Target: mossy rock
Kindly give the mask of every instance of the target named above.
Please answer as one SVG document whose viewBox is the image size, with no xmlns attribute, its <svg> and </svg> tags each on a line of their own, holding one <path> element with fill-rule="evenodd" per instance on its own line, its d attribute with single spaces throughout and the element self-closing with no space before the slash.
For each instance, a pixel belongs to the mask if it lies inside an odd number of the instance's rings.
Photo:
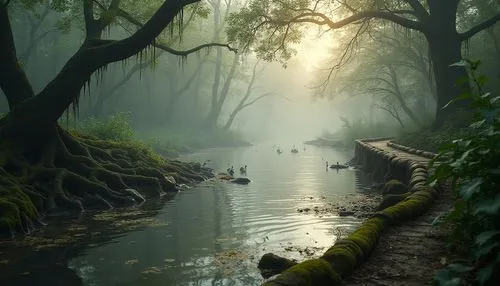
<svg viewBox="0 0 500 286">
<path fill-rule="evenodd" d="M 381 193 L 384 195 L 399 195 L 404 194 L 408 192 L 408 186 L 407 186 L 400 181 L 395 179 L 392 179 L 385 183 Z"/>
<path fill-rule="evenodd" d="M 277 274 L 281 273 L 287 269 L 297 264 L 296 261 L 281 257 L 272 253 L 267 253 L 263 255 L 258 264 L 258 267 L 261 273 L 261 276 L 266 279 Z"/>
<path fill-rule="evenodd" d="M 407 198 L 411 193 L 409 192 L 405 192 L 407 193 L 396 195 L 392 195 L 392 194 L 384 196 L 382 201 L 379 205 L 377 209 L 378 210 L 382 210 L 389 207 L 393 206 Z"/>
<path fill-rule="evenodd" d="M 364 260 L 363 252 L 361 248 L 355 243 L 351 240 L 347 239 L 343 239 L 336 241 L 336 242 L 329 250 L 336 246 L 345 246 L 350 248 L 354 253 L 358 264 L 363 262 Z"/>
<path fill-rule="evenodd" d="M 310 286 L 335 286 L 340 285 L 341 281 L 339 274 L 337 274 L 329 263 L 323 259 L 311 259 L 298 264 L 290 268 L 274 279 L 266 282 L 262 286 L 280 286 L 285 285 Z"/>
</svg>

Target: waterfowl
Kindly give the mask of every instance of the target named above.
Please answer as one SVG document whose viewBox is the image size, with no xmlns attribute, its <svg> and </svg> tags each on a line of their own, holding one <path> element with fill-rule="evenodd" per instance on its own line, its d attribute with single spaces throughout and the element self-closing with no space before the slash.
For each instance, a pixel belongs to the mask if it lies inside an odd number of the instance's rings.
<svg viewBox="0 0 500 286">
<path fill-rule="evenodd" d="M 247 165 L 243 166 L 245 167 L 240 167 L 240 173 L 242 174 L 246 174 L 247 169 Z"/>
<path fill-rule="evenodd" d="M 231 168 L 228 168 L 227 171 L 230 176 L 234 176 L 234 168 L 232 165 Z"/>
</svg>

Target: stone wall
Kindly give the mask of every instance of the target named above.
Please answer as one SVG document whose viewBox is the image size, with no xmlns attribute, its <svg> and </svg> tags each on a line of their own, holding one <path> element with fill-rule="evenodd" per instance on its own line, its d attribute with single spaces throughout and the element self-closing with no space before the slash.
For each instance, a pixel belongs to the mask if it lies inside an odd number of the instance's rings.
<svg viewBox="0 0 500 286">
<path fill-rule="evenodd" d="M 290 267 L 275 278 L 262 284 L 268 286 L 277 285 L 341 285 L 342 278 L 350 274 L 353 270 L 367 259 L 376 246 L 381 235 L 393 224 L 399 224 L 406 220 L 413 219 L 427 211 L 435 200 L 438 193 L 436 188 L 425 185 L 428 177 L 427 166 L 420 162 L 429 160 L 435 154 L 417 150 L 413 153 L 405 151 L 407 147 L 390 143 L 390 147 L 401 151 L 400 156 L 395 152 L 391 152 L 374 146 L 371 142 L 389 140 L 385 138 L 356 140 L 355 158 L 351 163 L 362 166 L 366 170 L 371 172 L 374 178 L 397 179 L 407 184 L 409 194 L 405 199 L 394 205 L 377 212 L 360 226 L 347 238 L 338 241 L 319 258 L 305 261 Z M 417 160 L 423 158 L 428 160 Z"/>
</svg>

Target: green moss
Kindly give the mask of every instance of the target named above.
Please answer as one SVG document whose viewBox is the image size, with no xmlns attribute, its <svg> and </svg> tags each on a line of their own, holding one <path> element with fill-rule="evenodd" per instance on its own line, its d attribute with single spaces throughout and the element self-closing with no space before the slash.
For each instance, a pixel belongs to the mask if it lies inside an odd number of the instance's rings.
<svg viewBox="0 0 500 286">
<path fill-rule="evenodd" d="M 395 195 L 388 195 L 384 196 L 382 202 L 379 204 L 378 209 L 378 210 L 382 210 L 386 208 L 394 205 L 404 200 L 412 194 L 409 192 L 407 192 L 407 193 Z"/>
<path fill-rule="evenodd" d="M 360 250 L 362 252 L 358 246 L 354 243 L 351 245 L 347 244 L 343 245 L 335 245 L 325 252 L 321 258 L 329 262 L 332 267 L 340 276 L 344 276 L 348 273 L 352 271 L 358 263 L 357 258 L 357 250 Z"/>
<path fill-rule="evenodd" d="M 327 252 L 331 249 L 338 246 L 344 246 L 349 248 L 351 252 L 355 255 L 356 261 L 358 264 L 363 262 L 364 260 L 364 255 L 362 250 L 354 241 L 347 239 L 343 239 L 338 241 L 337 241 L 334 246 L 331 247 Z"/>
<path fill-rule="evenodd" d="M 382 190 L 382 194 L 387 195 L 391 194 L 392 195 L 396 195 L 403 194 L 407 192 L 408 192 L 408 186 L 407 186 L 400 181 L 398 180 L 392 179 L 394 180 L 390 180 L 384 184 L 384 186 Z"/>
<path fill-rule="evenodd" d="M 12 229 L 17 227 L 24 223 L 26 219 L 33 219 L 38 216 L 38 212 L 30 197 L 17 186 L 13 178 L 9 181 L 4 177 L 2 181 L 3 186 L 0 190 L 0 229 Z"/>
<path fill-rule="evenodd" d="M 331 265 L 325 259 L 314 259 L 305 261 L 290 268 L 275 279 L 262 284 L 267 286 L 278 285 L 294 285 L 307 286 L 311 285 L 318 286 L 326 285 L 333 286 L 340 285 L 340 278 L 339 274 L 335 272 Z"/>
</svg>

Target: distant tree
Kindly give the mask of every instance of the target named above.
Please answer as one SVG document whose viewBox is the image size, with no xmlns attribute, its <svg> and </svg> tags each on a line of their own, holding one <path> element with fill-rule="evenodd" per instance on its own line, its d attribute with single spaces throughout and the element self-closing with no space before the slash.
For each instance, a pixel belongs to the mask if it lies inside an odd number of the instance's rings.
<svg viewBox="0 0 500 286">
<path fill-rule="evenodd" d="M 254 85 L 259 74 L 263 71 L 264 67 L 259 70 L 257 70 L 260 61 L 256 61 L 252 69 L 252 73 L 249 81 L 247 87 L 245 94 L 241 98 L 236 106 L 230 114 L 228 119 L 225 124 L 223 128 L 227 130 L 230 128 L 233 122 L 236 117 L 241 111 L 257 102 L 262 99 L 269 96 L 273 95 L 273 92 L 266 92 L 256 97 L 251 97 L 254 89 Z"/>
<path fill-rule="evenodd" d="M 369 23 L 372 28 L 381 25 L 377 20 L 388 21 L 409 29 L 421 32 L 427 40 L 436 84 L 437 104 L 435 126 L 439 126 L 462 105 L 458 103 L 452 104 L 443 110 L 442 107 L 460 94 L 462 89 L 469 90 L 468 84 L 457 84 L 457 79 L 466 78 L 467 74 L 465 68 L 461 65 L 452 65 L 462 59 L 462 43 L 468 40 L 479 32 L 496 24 L 500 18 L 500 11 L 496 9 L 490 18 L 462 32 L 457 32 L 461 27 L 457 25 L 457 14 L 460 3 L 468 6 L 468 11 L 474 11 L 476 3 L 472 0 L 410 0 L 396 1 L 392 0 L 374 1 L 340 1 L 318 0 L 251 0 L 247 7 L 230 16 L 228 34 L 230 41 L 238 42 L 254 49 L 261 58 L 268 60 L 280 59 L 285 61 L 293 55 L 294 51 L 291 44 L 299 42 L 306 30 L 304 25 L 311 24 L 327 27 L 332 30 L 339 29 L 351 24 Z"/>
</svg>

